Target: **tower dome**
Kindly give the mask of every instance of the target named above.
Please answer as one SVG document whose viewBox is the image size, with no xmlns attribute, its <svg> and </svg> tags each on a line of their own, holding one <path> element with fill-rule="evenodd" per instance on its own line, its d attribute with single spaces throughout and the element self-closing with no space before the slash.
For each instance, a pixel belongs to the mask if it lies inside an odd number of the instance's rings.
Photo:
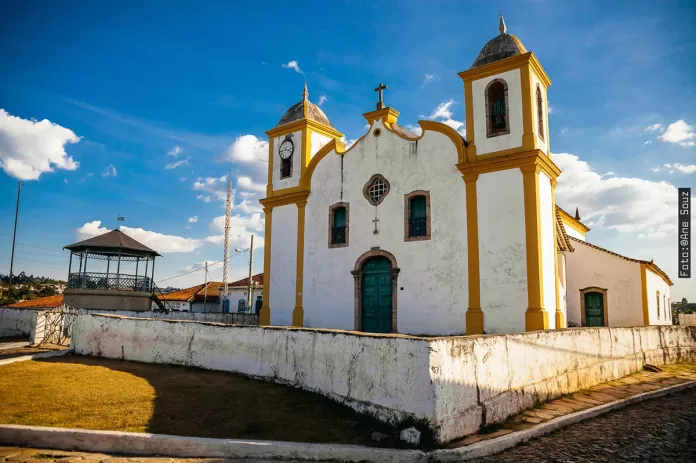
<svg viewBox="0 0 696 463">
<path fill-rule="evenodd" d="M 500 60 L 522 54 L 527 53 L 527 50 L 520 40 L 516 36 L 507 33 L 507 29 L 501 13 L 499 27 L 500 34 L 488 42 L 481 50 L 471 67 L 473 69 Z"/>
<path fill-rule="evenodd" d="M 324 112 L 315 104 L 309 101 L 308 96 L 307 84 L 305 83 L 302 100 L 290 107 L 282 117 L 276 127 L 277 127 L 296 121 L 306 119 L 312 120 L 332 128 L 333 126 Z"/>
</svg>

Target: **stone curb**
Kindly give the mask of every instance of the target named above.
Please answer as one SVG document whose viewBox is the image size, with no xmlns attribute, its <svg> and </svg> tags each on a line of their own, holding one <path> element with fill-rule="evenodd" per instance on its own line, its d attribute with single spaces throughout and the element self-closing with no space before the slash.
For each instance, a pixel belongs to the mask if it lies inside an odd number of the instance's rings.
<svg viewBox="0 0 696 463">
<path fill-rule="evenodd" d="M 272 441 L 201 438 L 142 433 L 135 433 L 11 425 L 0 425 L 0 444 L 114 454 L 128 454 L 142 456 L 160 456 L 194 458 L 230 458 L 273 459 L 303 461 L 311 461 L 324 460 L 345 462 L 404 463 L 428 463 L 428 457 L 424 452 L 416 450 L 400 450 L 336 444 L 318 444 Z"/>
<path fill-rule="evenodd" d="M 643 393 L 624 399 L 620 399 L 609 403 L 556 418 L 526 430 L 515 432 L 493 439 L 476 443 L 465 447 L 454 449 L 442 449 L 429 452 L 433 462 L 459 462 L 492 455 L 507 450 L 531 439 L 545 435 L 559 429 L 593 418 L 638 402 L 671 394 L 696 387 L 696 381 L 690 381 L 654 391 Z"/>
<path fill-rule="evenodd" d="M 31 345 L 31 343 L 29 342 L 13 342 L 9 343 L 4 343 L 0 344 L 0 350 L 2 350 L 20 348 L 26 347 Z"/>
<path fill-rule="evenodd" d="M 66 349 L 66 350 L 47 352 L 40 353 L 29 355 L 11 358 L 0 360 L 0 366 L 24 361 L 41 359 L 45 358 L 61 356 L 65 355 L 74 351 L 71 349 Z"/>
</svg>

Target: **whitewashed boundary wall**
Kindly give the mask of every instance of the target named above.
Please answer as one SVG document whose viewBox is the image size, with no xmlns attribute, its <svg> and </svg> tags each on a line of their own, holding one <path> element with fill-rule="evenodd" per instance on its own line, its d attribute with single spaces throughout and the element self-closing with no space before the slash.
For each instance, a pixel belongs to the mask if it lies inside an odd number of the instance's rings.
<svg viewBox="0 0 696 463">
<path fill-rule="evenodd" d="M 0 308 L 0 337 L 11 336 L 30 336 L 33 331 L 33 319 L 36 309 L 26 309 L 4 308 Z"/>
<path fill-rule="evenodd" d="M 503 335 L 428 338 L 399 335 L 378 335 L 336 330 L 238 326 L 186 321 L 158 320 L 99 314 L 79 316 L 73 330 L 72 346 L 76 353 L 152 363 L 176 364 L 240 373 L 316 392 L 396 426 L 409 421 L 432 435 L 435 442 L 444 443 L 474 432 L 484 425 L 498 422 L 537 403 L 636 372 L 646 363 L 661 364 L 696 359 L 696 327 L 660 326 L 625 328 L 582 328 Z"/>
<path fill-rule="evenodd" d="M 129 317 L 175 320 L 183 320 L 207 322 L 227 324 L 244 325 L 258 325 L 258 315 L 245 313 L 227 313 L 175 312 L 173 311 L 169 313 L 148 311 L 146 312 L 124 311 L 100 310 L 82 309 L 79 313 L 88 314 L 111 314 Z"/>
<path fill-rule="evenodd" d="M 696 326 L 696 314 L 679 314 L 679 325 L 686 326 Z"/>
</svg>

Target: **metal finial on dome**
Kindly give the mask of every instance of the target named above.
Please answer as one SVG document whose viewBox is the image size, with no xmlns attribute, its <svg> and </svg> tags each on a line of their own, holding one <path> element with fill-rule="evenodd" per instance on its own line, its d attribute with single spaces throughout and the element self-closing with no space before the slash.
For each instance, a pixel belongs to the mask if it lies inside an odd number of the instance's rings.
<svg viewBox="0 0 696 463">
<path fill-rule="evenodd" d="M 303 96 L 303 100 L 308 100 L 308 89 L 306 81 L 304 85 Z"/>
<path fill-rule="evenodd" d="M 501 35 L 503 35 L 507 33 L 507 28 L 503 17 L 502 10 L 499 14 L 500 18 L 499 23 L 499 30 Z"/>
</svg>

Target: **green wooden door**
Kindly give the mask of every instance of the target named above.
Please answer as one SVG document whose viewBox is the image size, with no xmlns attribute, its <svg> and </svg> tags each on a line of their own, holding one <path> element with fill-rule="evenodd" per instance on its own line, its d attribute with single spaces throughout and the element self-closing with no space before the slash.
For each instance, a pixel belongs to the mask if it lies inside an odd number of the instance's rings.
<svg viewBox="0 0 696 463">
<path fill-rule="evenodd" d="M 376 257 L 368 260 L 363 266 L 363 270 L 361 290 L 361 323 L 362 331 L 368 332 L 387 333 L 392 333 L 392 281 L 391 262 L 385 257 Z"/>
<path fill-rule="evenodd" d="M 585 300 L 585 326 L 605 326 L 604 313 L 604 305 L 603 294 L 598 292 L 589 292 L 584 294 Z"/>
</svg>

